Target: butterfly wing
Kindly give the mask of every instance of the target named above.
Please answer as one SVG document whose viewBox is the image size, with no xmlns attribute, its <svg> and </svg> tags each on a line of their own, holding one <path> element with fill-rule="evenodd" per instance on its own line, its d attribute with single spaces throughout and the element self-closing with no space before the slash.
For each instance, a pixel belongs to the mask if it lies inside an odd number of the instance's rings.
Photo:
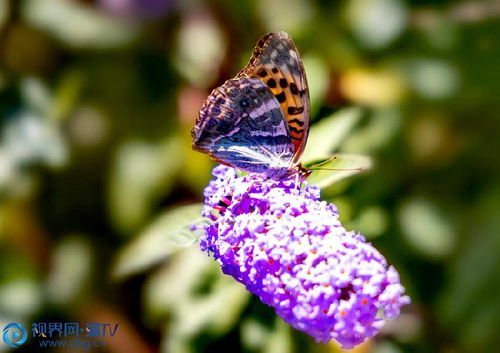
<svg viewBox="0 0 500 353">
<path fill-rule="evenodd" d="M 293 162 L 296 163 L 300 158 L 305 147 L 309 130 L 309 123 L 310 103 L 308 86 L 304 68 L 297 49 L 288 34 L 284 32 L 267 33 L 258 41 L 248 65 L 236 77 L 248 77 L 257 78 L 268 86 L 280 104 L 283 113 L 288 123 L 294 147 L 294 153 Z"/>
<path fill-rule="evenodd" d="M 210 155 L 214 160 L 246 171 L 265 174 L 271 177 L 279 178 L 289 173 L 294 153 L 294 148 L 289 129 L 278 102 L 266 85 L 257 79 L 245 77 L 228 80 L 220 87 L 214 90 L 207 99 L 201 110 L 195 126 L 192 131 L 194 149 Z"/>
</svg>

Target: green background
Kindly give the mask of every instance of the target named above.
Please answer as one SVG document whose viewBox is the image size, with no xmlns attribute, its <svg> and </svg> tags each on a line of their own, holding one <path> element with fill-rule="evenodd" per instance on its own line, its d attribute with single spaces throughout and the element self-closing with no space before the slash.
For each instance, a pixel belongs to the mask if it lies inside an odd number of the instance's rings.
<svg viewBox="0 0 500 353">
<path fill-rule="evenodd" d="M 94 351 L 111 352 L 286 352 L 339 352 L 336 344 L 320 345 L 301 333 L 292 330 L 231 278 L 222 275 L 217 265 L 197 248 L 184 227 L 199 213 L 199 204 L 213 164 L 207 156 L 191 151 L 190 129 L 208 92 L 234 75 L 246 64 L 256 40 L 268 31 L 285 30 L 292 36 L 303 58 L 311 92 L 313 124 L 328 132 L 308 145 L 313 152 L 325 144 L 334 152 L 371 156 L 374 166 L 367 172 L 337 182 L 323 189 L 323 198 L 336 204 L 346 228 L 360 231 L 397 269 L 412 301 L 397 320 L 388 323 L 377 338 L 356 348 L 354 352 L 396 353 L 401 352 L 496 352 L 500 344 L 500 98 L 500 8 L 497 1 L 404 1 L 400 0 L 290 1 L 34 0 L 1 0 L 0 13 L 0 328 L 13 321 L 30 326 L 32 322 L 119 322 L 119 334 Z M 30 339 L 18 352 L 38 351 L 37 341 Z M 80 352 L 79 348 L 58 348 L 62 352 Z M 9 348 L 1 342 L 0 353 Z"/>
</svg>

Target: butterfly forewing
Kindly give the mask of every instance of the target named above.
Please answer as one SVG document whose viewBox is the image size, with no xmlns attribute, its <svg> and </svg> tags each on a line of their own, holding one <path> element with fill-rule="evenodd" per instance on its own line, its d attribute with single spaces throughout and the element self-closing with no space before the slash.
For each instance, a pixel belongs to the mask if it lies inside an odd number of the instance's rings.
<svg viewBox="0 0 500 353">
<path fill-rule="evenodd" d="M 286 175 L 290 169 L 295 150 L 291 138 L 290 131 L 278 102 L 266 85 L 258 79 L 246 77 L 241 77 L 227 81 L 223 85 L 212 92 L 204 104 L 192 133 L 193 137 L 193 147 L 202 152 L 207 153 L 215 160 L 225 164 L 230 165 L 245 171 L 266 174 L 271 177 L 278 177 Z"/>
<path fill-rule="evenodd" d="M 284 32 L 268 33 L 258 41 L 248 65 L 239 73 L 237 77 L 250 77 L 257 78 L 267 85 L 279 103 L 282 111 L 288 123 L 294 149 L 293 163 L 297 162 L 302 154 L 306 144 L 309 128 L 309 119 L 310 105 L 308 87 L 305 72 L 298 51 L 290 37 Z"/>
</svg>

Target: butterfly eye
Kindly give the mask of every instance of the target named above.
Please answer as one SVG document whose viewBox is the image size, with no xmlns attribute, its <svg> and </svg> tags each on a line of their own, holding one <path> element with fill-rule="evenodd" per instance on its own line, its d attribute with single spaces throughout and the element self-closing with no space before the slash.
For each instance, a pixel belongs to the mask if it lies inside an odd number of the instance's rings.
<svg viewBox="0 0 500 353">
<path fill-rule="evenodd" d="M 216 102 L 218 105 L 222 105 L 225 104 L 225 99 L 222 98 L 218 98 Z"/>
</svg>

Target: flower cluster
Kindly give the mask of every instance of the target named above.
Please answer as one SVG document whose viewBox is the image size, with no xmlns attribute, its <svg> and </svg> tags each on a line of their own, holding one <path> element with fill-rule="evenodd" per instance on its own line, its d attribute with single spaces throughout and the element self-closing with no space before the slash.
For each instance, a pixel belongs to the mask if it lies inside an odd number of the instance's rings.
<svg viewBox="0 0 500 353">
<path fill-rule="evenodd" d="M 219 165 L 213 172 L 215 177 L 204 190 L 205 202 L 203 215 L 213 221 L 206 225 L 200 248 L 211 253 L 221 266 L 224 273 L 230 275 L 243 284 L 264 303 L 273 307 L 278 315 L 295 328 L 305 332 L 320 342 L 327 342 L 334 338 L 346 349 L 351 348 L 376 334 L 385 322 L 384 317 L 392 319 L 399 315 L 400 307 L 410 302 L 408 297 L 403 295 L 404 290 L 399 281 L 399 275 L 392 266 L 388 266 L 383 256 L 359 234 L 345 230 L 339 221 L 336 206 L 320 200 L 320 193 L 317 187 L 297 184 L 293 178 L 282 181 L 265 180 L 257 174 L 238 177 L 234 169 Z"/>
</svg>

